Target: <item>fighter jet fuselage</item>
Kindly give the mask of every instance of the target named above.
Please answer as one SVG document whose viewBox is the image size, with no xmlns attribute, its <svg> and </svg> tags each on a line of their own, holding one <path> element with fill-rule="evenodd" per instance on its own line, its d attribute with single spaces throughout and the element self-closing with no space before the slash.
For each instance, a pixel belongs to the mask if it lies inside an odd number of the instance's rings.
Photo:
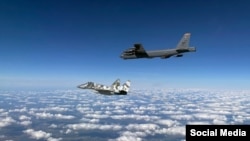
<svg viewBox="0 0 250 141">
<path fill-rule="evenodd" d="M 142 44 L 134 44 L 134 47 L 128 49 L 123 52 L 120 57 L 124 59 L 131 59 L 146 58 L 150 58 L 159 57 L 163 59 L 168 58 L 172 56 L 181 57 L 183 56 L 183 53 L 188 52 L 195 52 L 196 50 L 196 48 L 194 47 L 189 47 L 189 42 L 191 34 L 189 33 L 185 33 L 180 41 L 176 47 L 176 48 L 171 49 L 159 50 L 146 51 L 143 47 Z"/>
<path fill-rule="evenodd" d="M 126 95 L 128 92 L 130 88 L 130 82 L 129 80 L 127 81 L 122 85 L 120 85 L 120 81 L 118 78 L 111 86 L 107 86 L 100 84 L 95 83 L 93 82 L 89 82 L 79 85 L 78 88 L 85 89 L 89 89 L 93 90 L 98 93 L 100 94 L 107 95 Z"/>
</svg>

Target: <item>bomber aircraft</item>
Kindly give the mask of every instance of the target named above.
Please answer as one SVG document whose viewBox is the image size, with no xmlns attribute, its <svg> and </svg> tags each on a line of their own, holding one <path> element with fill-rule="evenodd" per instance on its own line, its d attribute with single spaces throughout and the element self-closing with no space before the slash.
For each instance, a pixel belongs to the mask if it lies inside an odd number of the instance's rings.
<svg viewBox="0 0 250 141">
<path fill-rule="evenodd" d="M 129 48 L 122 53 L 120 57 L 124 59 L 133 59 L 146 58 L 150 58 L 159 57 L 163 59 L 164 59 L 168 58 L 172 56 L 181 57 L 183 56 L 183 53 L 188 52 L 195 52 L 196 50 L 196 48 L 194 47 L 189 47 L 189 42 L 191 34 L 192 33 L 185 33 L 177 45 L 176 48 L 162 50 L 158 50 L 146 51 L 140 43 L 134 44 L 134 47 L 130 48 Z"/>
<path fill-rule="evenodd" d="M 93 90 L 98 93 L 100 94 L 107 95 L 127 95 L 128 92 L 130 88 L 130 82 L 131 84 L 130 80 L 128 80 L 122 85 L 120 85 L 120 79 L 117 79 L 111 86 L 107 86 L 100 84 L 95 83 L 93 82 L 89 82 L 82 84 L 76 87 L 83 89 L 89 89 Z"/>
</svg>

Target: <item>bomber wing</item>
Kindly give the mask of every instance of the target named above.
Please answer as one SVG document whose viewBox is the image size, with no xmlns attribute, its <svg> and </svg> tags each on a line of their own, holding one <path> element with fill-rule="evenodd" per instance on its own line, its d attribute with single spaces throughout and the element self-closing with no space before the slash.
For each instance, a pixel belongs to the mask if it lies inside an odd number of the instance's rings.
<svg viewBox="0 0 250 141">
<path fill-rule="evenodd" d="M 129 48 L 122 53 L 121 58 L 122 58 L 126 59 L 127 57 L 138 58 L 145 57 L 149 57 L 147 53 L 143 47 L 142 44 L 138 43 L 137 43 L 131 48 Z"/>
<path fill-rule="evenodd" d="M 136 44 L 134 44 L 135 52 L 140 53 L 146 53 L 145 49 L 143 48 L 142 44 L 138 43 Z"/>
</svg>

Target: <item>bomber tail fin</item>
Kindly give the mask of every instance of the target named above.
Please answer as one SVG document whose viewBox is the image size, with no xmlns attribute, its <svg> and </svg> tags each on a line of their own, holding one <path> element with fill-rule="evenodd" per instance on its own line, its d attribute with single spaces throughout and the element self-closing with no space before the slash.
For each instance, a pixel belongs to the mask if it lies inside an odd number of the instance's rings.
<svg viewBox="0 0 250 141">
<path fill-rule="evenodd" d="M 176 49 L 181 49 L 179 50 L 184 49 L 188 49 L 189 47 L 189 42 L 191 34 L 192 33 L 185 33 L 181 39 L 176 47 Z"/>
</svg>

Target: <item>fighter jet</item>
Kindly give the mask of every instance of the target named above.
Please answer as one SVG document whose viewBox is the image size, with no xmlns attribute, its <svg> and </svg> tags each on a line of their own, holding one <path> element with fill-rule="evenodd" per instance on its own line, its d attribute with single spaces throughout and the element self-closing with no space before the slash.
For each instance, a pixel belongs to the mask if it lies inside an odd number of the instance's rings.
<svg viewBox="0 0 250 141">
<path fill-rule="evenodd" d="M 183 53 L 188 52 L 195 52 L 196 50 L 196 48 L 194 47 L 189 47 L 189 42 L 191 34 L 189 33 L 185 33 L 177 45 L 176 48 L 171 49 L 159 50 L 146 51 L 143 47 L 142 44 L 134 44 L 134 47 L 128 49 L 123 52 L 120 57 L 124 59 L 131 59 L 146 58 L 150 58 L 159 57 L 163 59 L 164 59 L 168 58 L 172 56 L 181 57 L 183 56 Z"/>
<path fill-rule="evenodd" d="M 130 82 L 131 84 L 130 80 L 128 80 L 122 85 L 120 85 L 120 79 L 117 79 L 111 86 L 107 86 L 100 84 L 95 83 L 93 82 L 89 82 L 82 84 L 76 87 L 83 89 L 89 89 L 93 90 L 98 93 L 100 94 L 107 95 L 127 95 L 128 92 L 130 88 Z"/>
</svg>

